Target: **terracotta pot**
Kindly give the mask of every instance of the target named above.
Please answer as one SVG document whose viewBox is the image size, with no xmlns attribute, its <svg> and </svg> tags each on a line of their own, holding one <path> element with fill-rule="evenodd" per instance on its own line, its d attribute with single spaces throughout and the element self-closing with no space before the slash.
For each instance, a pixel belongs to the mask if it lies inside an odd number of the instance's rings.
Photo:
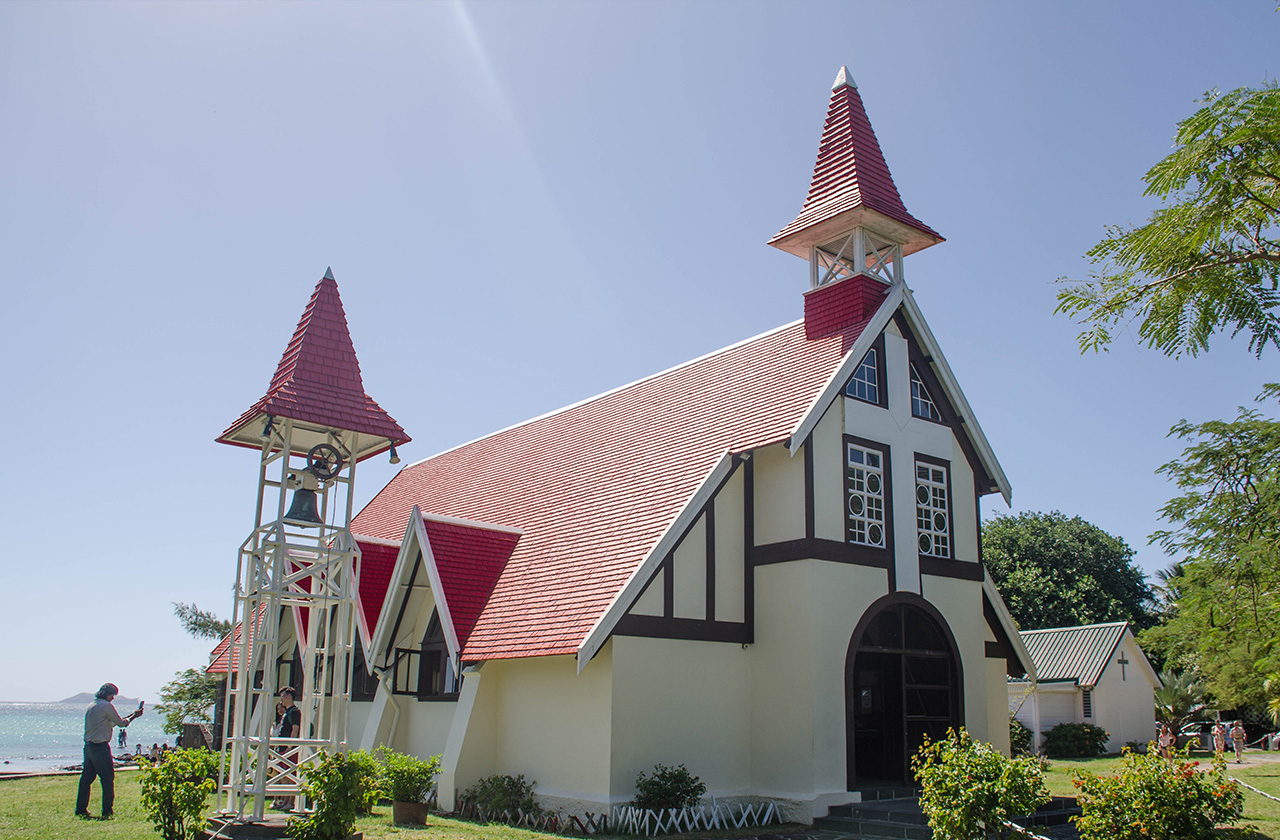
<svg viewBox="0 0 1280 840">
<path fill-rule="evenodd" d="M 416 825 L 425 826 L 429 815 L 429 806 L 424 803 L 393 801 L 392 806 L 392 824 Z"/>
</svg>

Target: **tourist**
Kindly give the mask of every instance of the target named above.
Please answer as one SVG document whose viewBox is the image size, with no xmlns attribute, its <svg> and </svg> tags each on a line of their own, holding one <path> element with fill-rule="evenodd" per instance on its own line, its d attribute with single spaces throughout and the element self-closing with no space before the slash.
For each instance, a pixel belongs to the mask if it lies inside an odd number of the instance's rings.
<svg viewBox="0 0 1280 840">
<path fill-rule="evenodd" d="M 280 713 L 277 720 L 274 736 L 282 738 L 297 738 L 300 734 L 301 714 L 295 703 L 295 690 L 291 687 L 286 686 L 280 690 L 277 709 Z M 290 810 L 293 805 L 293 797 L 277 797 L 272 806 L 274 810 Z M 284 748 L 279 751 L 284 753 L 291 748 Z"/>
<path fill-rule="evenodd" d="M 1216 758 L 1222 758 L 1226 748 L 1227 734 L 1227 728 L 1221 720 L 1217 720 L 1212 727 L 1212 737 L 1214 753 Z"/>
<path fill-rule="evenodd" d="M 102 819 L 110 819 L 113 815 L 114 793 L 114 766 L 110 749 L 112 730 L 115 726 L 126 727 L 143 713 L 142 705 L 127 717 L 121 717 L 112 704 L 119 692 L 117 686 L 106 682 L 95 695 L 95 700 L 86 708 L 84 735 L 84 757 L 75 810 L 75 815 L 82 818 L 90 818 L 88 807 L 93 782 L 99 778 L 102 789 Z"/>
<path fill-rule="evenodd" d="M 1236 757 L 1236 764 L 1242 763 L 1243 753 L 1247 736 L 1242 720 L 1236 719 L 1232 725 L 1230 732 Z"/>
<path fill-rule="evenodd" d="M 1176 739 L 1169 724 L 1165 723 L 1158 723 L 1157 742 L 1160 754 L 1167 759 L 1172 759 L 1174 746 L 1176 745 Z"/>
</svg>

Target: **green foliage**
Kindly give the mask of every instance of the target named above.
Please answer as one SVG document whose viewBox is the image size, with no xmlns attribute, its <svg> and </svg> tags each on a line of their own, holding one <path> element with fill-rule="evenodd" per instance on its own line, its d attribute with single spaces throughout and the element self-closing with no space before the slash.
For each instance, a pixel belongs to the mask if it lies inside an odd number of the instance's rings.
<svg viewBox="0 0 1280 840">
<path fill-rule="evenodd" d="M 1222 330 L 1249 335 L 1249 348 L 1260 357 L 1265 347 L 1280 348 L 1277 283 L 1280 275 L 1280 93 L 1274 81 L 1256 89 L 1240 88 L 1225 94 L 1207 93 L 1199 110 L 1178 124 L 1174 151 L 1145 174 L 1146 195 L 1160 198 L 1163 204 L 1143 226 L 1107 228 L 1107 236 L 1088 252 L 1097 272 L 1087 282 L 1064 281 L 1055 312 L 1068 314 L 1086 326 L 1078 338 L 1082 351 L 1107 348 L 1112 339 L 1112 328 L 1140 320 L 1139 339 L 1173 357 L 1206 351 L 1211 336 Z"/>
<path fill-rule="evenodd" d="M 173 602 L 174 613 L 182 625 L 185 632 L 198 639 L 205 638 L 220 640 L 231 632 L 233 624 L 229 621 L 218 619 L 215 614 L 199 609 L 197 605 L 193 603 L 189 605 L 181 602 Z"/>
<path fill-rule="evenodd" d="M 1033 735 L 1031 730 L 1015 717 L 1014 713 L 1009 714 L 1009 731 L 1011 752 L 1015 755 L 1028 755 L 1031 751 Z"/>
<path fill-rule="evenodd" d="M 302 786 L 314 810 L 304 817 L 290 819 L 288 825 L 290 835 L 298 840 L 346 840 L 354 831 L 356 818 L 362 804 L 362 780 L 365 769 L 360 761 L 355 761 L 346 753 L 321 753 L 319 762 L 305 767 L 303 773 L 305 780 Z"/>
<path fill-rule="evenodd" d="M 194 840 L 205 827 L 204 812 L 208 806 L 208 797 L 216 788 L 217 757 L 205 749 L 181 749 L 172 753 L 162 762 L 154 765 L 146 760 L 141 760 L 141 802 L 156 831 L 166 840 Z"/>
<path fill-rule="evenodd" d="M 1213 826 L 1235 822 L 1242 815 L 1243 797 L 1239 785 L 1227 778 L 1223 758 L 1215 758 L 1210 772 L 1199 772 L 1199 762 L 1188 761 L 1186 751 L 1179 751 L 1173 761 L 1165 760 L 1153 749 L 1144 755 L 1126 751 L 1117 775 L 1105 777 L 1085 772 L 1075 773 L 1074 781 L 1083 815 L 1074 819 L 1083 840 L 1197 840 L 1214 837 Z"/>
<path fill-rule="evenodd" d="M 912 768 L 922 788 L 920 804 L 936 837 L 940 840 L 971 840 L 1001 833 L 1004 821 L 1012 816 L 1031 812 L 1049 799 L 1041 768 L 1034 759 L 1027 757 L 1011 759 L 1004 756 L 989 744 L 976 741 L 963 729 L 949 730 L 946 738 L 935 742 L 927 741 L 912 759 Z"/>
<path fill-rule="evenodd" d="M 1197 666 L 1216 700 L 1225 706 L 1262 705 L 1266 700 L 1261 674 L 1280 671 L 1280 655 L 1276 643 L 1280 633 L 1280 507 L 1280 421 L 1242 407 L 1234 420 L 1191 424 L 1184 420 L 1173 427 L 1170 434 L 1190 442 L 1180 458 L 1159 468 L 1182 492 L 1161 509 L 1161 516 L 1171 527 L 1151 535 L 1169 554 L 1185 557 L 1166 578 L 1166 599 L 1172 603 L 1164 625 L 1142 634 L 1141 642 L 1159 650 L 1167 662 L 1180 667 Z M 1280 385 L 1266 385 L 1259 402 L 1280 399 Z"/>
<path fill-rule="evenodd" d="M 1043 751 L 1048 756 L 1054 758 L 1085 758 L 1096 757 L 1104 754 L 1110 736 L 1104 729 L 1090 724 L 1076 723 L 1060 723 L 1044 733 Z"/>
<path fill-rule="evenodd" d="M 495 814 L 507 811 L 514 813 L 518 810 L 526 814 L 538 815 L 542 813 L 542 808 L 535 799 L 533 791 L 537 781 L 526 781 L 522 773 L 514 777 L 507 775 L 491 775 L 480 780 L 465 790 L 461 798 L 477 807 L 484 813 Z"/>
<path fill-rule="evenodd" d="M 161 704 L 155 710 L 164 718 L 163 731 L 172 734 L 181 734 L 183 722 L 212 722 L 212 714 L 218 687 L 218 680 L 202 671 L 188 669 L 177 674 L 174 679 L 160 689 Z"/>
<path fill-rule="evenodd" d="M 382 787 L 393 801 L 417 803 L 426 801 L 431 791 L 435 778 L 441 770 L 439 756 L 434 756 L 427 760 L 415 756 L 397 752 L 384 746 L 378 750 L 378 756 L 382 764 Z"/>
<path fill-rule="evenodd" d="M 1188 723 L 1210 719 L 1210 710 L 1203 687 L 1192 670 L 1176 674 L 1165 672 L 1160 673 L 1161 686 L 1154 691 L 1155 710 L 1157 719 L 1169 725 L 1176 735 Z"/>
<path fill-rule="evenodd" d="M 1133 563 L 1134 551 L 1125 543 L 1077 516 L 1069 519 L 1060 512 L 1025 512 L 1015 515 L 998 515 L 982 523 L 984 562 L 1020 629 L 1036 629 L 1126 620 L 1141 628 L 1150 625 L 1153 592 L 1141 570 Z"/>
<path fill-rule="evenodd" d="M 355 777 L 358 814 L 369 815 L 378 801 L 386 795 L 383 768 L 374 755 L 365 749 L 348 752 L 348 762 L 359 769 Z"/>
<path fill-rule="evenodd" d="M 634 803 L 637 808 L 650 809 L 690 808 L 697 805 L 706 791 L 706 785 L 700 781 L 699 777 L 690 774 L 685 765 L 667 766 L 659 763 L 655 765 L 649 777 L 643 771 L 637 776 L 636 783 L 637 794 Z"/>
</svg>

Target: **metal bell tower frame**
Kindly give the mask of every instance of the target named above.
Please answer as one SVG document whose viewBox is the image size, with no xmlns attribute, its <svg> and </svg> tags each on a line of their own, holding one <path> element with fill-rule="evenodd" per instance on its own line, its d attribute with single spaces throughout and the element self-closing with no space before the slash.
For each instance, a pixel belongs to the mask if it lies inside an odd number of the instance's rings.
<svg viewBox="0 0 1280 840">
<path fill-rule="evenodd" d="M 220 767 L 219 810 L 240 819 L 263 820 L 267 798 L 292 798 L 294 811 L 308 808 L 301 791 L 304 770 L 326 752 L 345 752 L 354 654 L 360 552 L 348 526 L 353 515 L 355 471 L 359 460 L 389 449 L 393 464 L 398 462 L 395 446 L 409 440 L 399 425 L 365 393 L 333 273 L 326 270 L 307 307 L 266 394 L 217 440 L 258 449 L 260 457 L 254 527 L 239 551 Z M 287 667 L 301 720 L 297 737 L 281 737 L 275 730 L 275 705 Z M 293 662 L 301 663 L 301 674 L 294 673 Z"/>
</svg>

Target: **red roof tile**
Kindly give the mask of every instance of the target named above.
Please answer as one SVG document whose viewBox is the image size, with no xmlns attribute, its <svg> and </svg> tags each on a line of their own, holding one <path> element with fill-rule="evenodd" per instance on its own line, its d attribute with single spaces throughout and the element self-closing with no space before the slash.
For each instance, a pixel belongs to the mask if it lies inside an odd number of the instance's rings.
<svg viewBox="0 0 1280 840">
<path fill-rule="evenodd" d="M 787 440 L 865 325 L 864 320 L 818 339 L 808 340 L 801 321 L 560 411 L 489 436 L 403 469 L 355 518 L 352 530 L 382 538 L 400 540 L 414 504 L 424 512 L 517 527 L 523 531 L 464 645 L 464 660 L 476 660 L 573 653 L 726 451 L 743 451 Z M 479 604 L 479 586 L 465 603 Z M 452 609 L 454 593 L 445 593 Z"/>
<path fill-rule="evenodd" d="M 357 535 L 356 540 L 361 552 L 359 571 L 358 612 L 362 626 L 362 635 L 365 636 L 366 646 L 380 615 L 399 550 L 399 545 L 389 545 L 361 540 Z"/>
<path fill-rule="evenodd" d="M 770 240 L 770 245 L 800 231 L 817 225 L 853 208 L 864 207 L 878 212 L 940 241 L 942 237 L 907 212 L 890 173 L 857 88 L 846 76 L 846 71 L 843 67 L 832 92 L 808 196 L 799 215 Z"/>
<path fill-rule="evenodd" d="M 444 596 L 459 644 L 465 646 L 480 614 L 520 538 L 520 534 L 438 521 L 424 516 L 424 523 L 444 592 Z"/>
<path fill-rule="evenodd" d="M 215 647 L 210 653 L 210 663 L 206 668 L 206 674 L 224 674 L 236 669 L 239 663 L 239 647 L 241 639 L 242 622 L 237 622 L 232 632 L 227 634 Z M 265 604 L 258 609 L 259 621 L 254 623 L 259 626 L 261 617 L 265 611 Z M 250 643 L 254 637 L 251 629 Z"/>
<path fill-rule="evenodd" d="M 407 442 L 409 438 L 398 424 L 364 391 L 361 374 L 336 284 L 329 271 L 316 287 L 278 366 L 266 394 L 247 410 L 217 439 L 221 442 L 240 443 L 232 440 L 233 434 L 263 415 L 272 415 L 385 438 L 396 444 Z M 361 458 L 376 453 L 377 448 L 362 452 Z"/>
</svg>

